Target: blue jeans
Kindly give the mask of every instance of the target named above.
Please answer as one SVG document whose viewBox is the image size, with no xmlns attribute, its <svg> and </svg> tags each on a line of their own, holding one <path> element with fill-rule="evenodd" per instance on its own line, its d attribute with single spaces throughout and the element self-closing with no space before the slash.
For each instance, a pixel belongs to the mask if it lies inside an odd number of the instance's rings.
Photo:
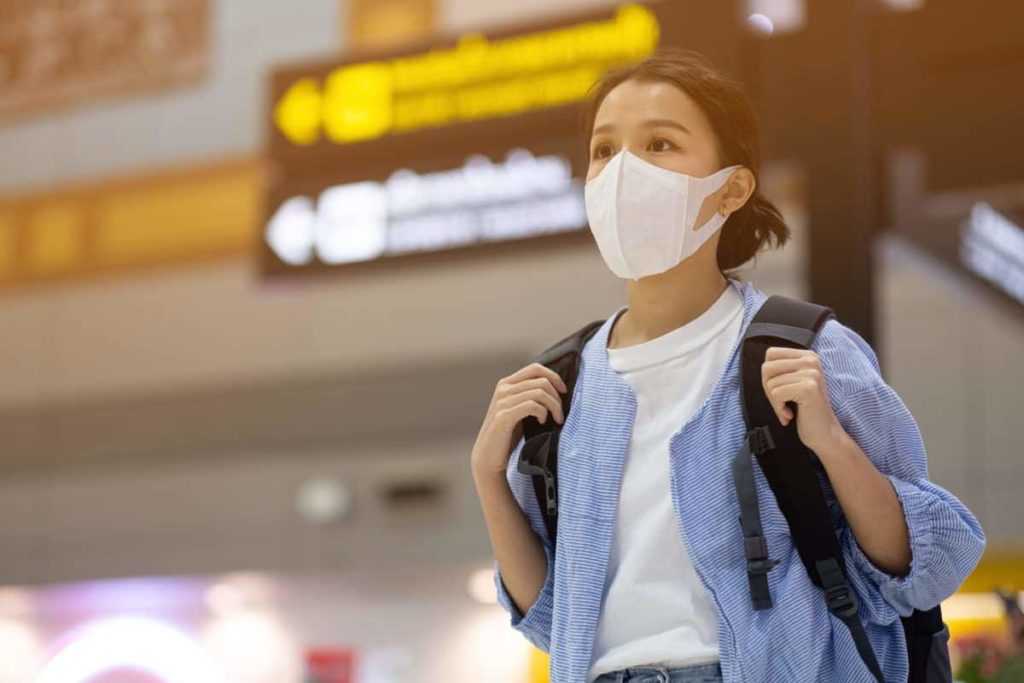
<svg viewBox="0 0 1024 683">
<path fill-rule="evenodd" d="M 722 683 L 721 669 L 719 663 L 712 663 L 678 668 L 668 668 L 656 666 L 641 666 L 605 673 L 595 679 L 593 683 Z"/>
</svg>

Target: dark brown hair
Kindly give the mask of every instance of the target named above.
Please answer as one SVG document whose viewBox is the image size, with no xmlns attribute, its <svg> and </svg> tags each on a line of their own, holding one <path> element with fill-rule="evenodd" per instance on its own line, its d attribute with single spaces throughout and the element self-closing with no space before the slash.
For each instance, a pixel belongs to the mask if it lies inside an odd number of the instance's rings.
<svg viewBox="0 0 1024 683">
<path fill-rule="evenodd" d="M 598 108 L 608 94 L 618 85 L 629 80 L 666 82 L 677 87 L 694 100 L 708 119 L 715 134 L 719 159 L 722 167 L 738 164 L 747 167 L 758 180 L 760 169 L 760 138 L 757 120 L 753 108 L 740 83 L 727 77 L 712 66 L 703 55 L 691 50 L 663 48 L 643 62 L 609 73 L 591 88 L 590 104 L 585 111 L 585 127 L 588 149 Z M 744 264 L 767 245 L 780 248 L 789 239 L 790 231 L 777 208 L 762 196 L 758 182 L 758 188 L 745 205 L 731 214 L 724 225 L 717 250 L 718 267 L 723 274 Z"/>
</svg>

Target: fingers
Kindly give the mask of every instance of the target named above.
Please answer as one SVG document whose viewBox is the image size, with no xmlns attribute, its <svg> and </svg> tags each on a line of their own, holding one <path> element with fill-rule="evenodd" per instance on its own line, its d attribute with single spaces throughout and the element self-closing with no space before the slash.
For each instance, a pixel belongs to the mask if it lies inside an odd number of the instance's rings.
<svg viewBox="0 0 1024 683">
<path fill-rule="evenodd" d="M 525 401 L 532 401 L 542 406 L 544 413 L 539 419 L 545 423 L 548 410 L 559 423 L 564 423 L 563 407 L 561 397 L 546 376 L 542 376 L 513 383 L 503 380 L 498 384 L 494 396 L 494 400 L 500 410 Z"/>
<path fill-rule="evenodd" d="M 533 400 L 526 400 L 514 403 L 499 408 L 496 415 L 500 420 L 515 425 L 528 416 L 532 416 L 542 423 L 546 422 L 548 414 L 547 408 L 538 402 Z"/>
<path fill-rule="evenodd" d="M 814 370 L 801 369 L 795 371 L 783 373 L 777 375 L 768 380 L 763 382 L 766 393 L 776 388 L 797 382 L 809 381 L 816 381 L 820 375 Z"/>
<path fill-rule="evenodd" d="M 540 363 L 533 362 L 517 371 L 511 375 L 502 380 L 511 383 L 519 382 L 523 380 L 538 377 L 546 377 L 563 393 L 567 391 L 567 387 L 558 374 L 549 368 Z"/>
<path fill-rule="evenodd" d="M 508 393 L 503 400 L 509 402 L 509 404 L 532 400 L 543 406 L 546 411 L 550 411 L 555 418 L 560 423 L 564 423 L 564 418 L 561 399 L 554 395 L 549 384 L 547 387 L 519 388 Z"/>
<path fill-rule="evenodd" d="M 816 352 L 806 349 L 798 349 L 786 347 L 769 347 L 766 352 L 765 360 L 761 367 L 762 381 L 766 394 L 781 424 L 786 425 L 794 418 L 794 412 L 785 405 L 788 400 L 800 405 L 806 390 L 817 390 L 817 385 L 822 376 L 820 358 Z"/>
<path fill-rule="evenodd" d="M 527 391 L 537 389 L 541 390 L 550 396 L 553 402 L 560 410 L 562 405 L 562 396 L 546 377 L 538 377 L 507 386 L 506 395 L 513 395 Z"/>
<path fill-rule="evenodd" d="M 545 423 L 548 410 L 559 423 L 564 423 L 564 417 L 561 394 L 567 392 L 567 388 L 561 377 L 554 371 L 539 363 L 531 363 L 513 374 L 498 381 L 492 400 L 500 407 L 506 408 L 515 403 L 532 400 L 537 402 L 545 412 L 538 420 Z"/>
<path fill-rule="evenodd" d="M 773 360 L 785 358 L 795 358 L 809 353 L 816 355 L 816 353 L 807 349 L 801 349 L 788 347 L 774 346 L 767 348 L 765 360 Z"/>
<path fill-rule="evenodd" d="M 813 351 L 797 349 L 789 349 L 782 347 L 771 347 L 767 350 L 765 361 L 762 365 L 761 369 L 763 381 L 767 382 L 774 377 L 781 374 L 807 369 L 821 371 L 820 357 Z"/>
<path fill-rule="evenodd" d="M 774 385 L 770 388 L 766 387 L 765 392 L 780 422 L 785 426 L 795 415 L 785 404 L 790 401 L 799 406 L 814 392 L 818 390 L 818 386 L 815 380 L 806 377 L 802 377 L 794 381 Z"/>
</svg>

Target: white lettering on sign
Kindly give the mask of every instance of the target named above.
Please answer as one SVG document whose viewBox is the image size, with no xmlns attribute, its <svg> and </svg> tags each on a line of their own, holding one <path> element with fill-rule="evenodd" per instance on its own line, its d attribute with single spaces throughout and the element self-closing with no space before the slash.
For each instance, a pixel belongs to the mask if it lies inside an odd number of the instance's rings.
<svg viewBox="0 0 1024 683">
<path fill-rule="evenodd" d="M 974 205 L 962 232 L 960 250 L 961 259 L 967 268 L 1004 291 L 1024 305 L 1024 229 L 986 203 L 980 202 Z"/>
<path fill-rule="evenodd" d="M 265 238 L 272 251 L 286 264 L 301 267 L 317 259 L 328 265 L 372 260 L 378 257 L 427 250 L 434 251 L 487 241 L 518 239 L 554 232 L 577 230 L 587 226 L 581 182 L 573 179 L 568 159 L 558 156 L 534 157 L 528 150 L 518 149 L 510 151 L 503 162 L 497 163 L 482 155 L 470 156 L 461 168 L 423 174 L 407 169 L 397 170 L 385 182 L 366 181 L 334 186 L 323 191 L 315 202 L 308 197 L 292 197 L 281 204 L 267 225 Z"/>
</svg>

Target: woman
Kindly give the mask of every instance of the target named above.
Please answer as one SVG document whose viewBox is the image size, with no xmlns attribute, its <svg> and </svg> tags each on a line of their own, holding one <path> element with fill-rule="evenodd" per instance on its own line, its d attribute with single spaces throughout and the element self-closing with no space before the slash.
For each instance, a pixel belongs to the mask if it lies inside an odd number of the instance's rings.
<svg viewBox="0 0 1024 683">
<path fill-rule="evenodd" d="M 472 453 L 472 469 L 495 555 L 495 584 L 513 626 L 550 655 L 552 680 L 565 683 L 874 681 L 845 626 L 829 613 L 821 592 L 812 584 L 791 541 L 788 527 L 759 469 L 756 475 L 764 528 L 776 567 L 768 574 L 774 608 L 755 612 L 751 604 L 730 463 L 745 436 L 737 348 L 748 323 L 767 295 L 729 274 L 768 244 L 783 245 L 789 235 L 778 211 L 756 190 L 759 155 L 755 116 L 741 89 L 692 52 L 663 52 L 632 68 L 610 75 L 597 85 L 587 121 L 590 155 L 586 192 L 588 218 L 600 252 L 612 272 L 626 280 L 628 303 L 605 321 L 585 346 L 569 415 L 561 414 L 562 380 L 543 365 L 531 364 L 499 381 Z M 925 449 L 913 416 L 880 375 L 876 354 L 856 332 L 830 318 L 809 350 L 770 347 L 762 369 L 763 386 L 782 425 L 795 418 L 800 439 L 821 459 L 840 505 L 841 545 L 850 582 L 859 598 L 859 613 L 887 682 L 906 680 L 908 669 L 900 615 L 933 607 L 955 591 L 977 563 L 986 539 L 975 517 L 953 495 L 928 481 Z M 520 421 L 527 416 L 563 422 L 559 454 L 558 553 L 553 551 L 528 478 L 515 468 L 523 441 Z"/>
</svg>

